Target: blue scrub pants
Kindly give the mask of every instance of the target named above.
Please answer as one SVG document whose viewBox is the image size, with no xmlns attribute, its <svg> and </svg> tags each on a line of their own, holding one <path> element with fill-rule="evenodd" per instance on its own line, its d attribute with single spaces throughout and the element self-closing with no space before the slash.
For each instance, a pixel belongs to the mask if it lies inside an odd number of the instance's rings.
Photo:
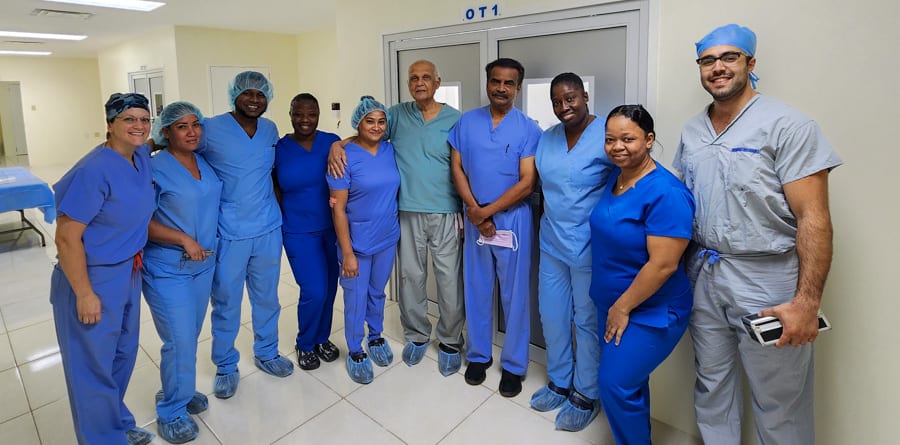
<svg viewBox="0 0 900 445">
<path fill-rule="evenodd" d="M 334 302 L 338 284 L 339 266 L 337 257 L 336 236 L 333 228 L 323 231 L 304 233 L 283 233 L 284 245 L 296 283 L 300 286 L 299 303 L 297 308 L 298 330 L 295 347 L 302 351 L 312 351 L 315 345 L 326 343 L 331 333 Z"/>
<path fill-rule="evenodd" d="M 127 444 L 125 433 L 135 426 L 135 419 L 123 401 L 137 356 L 140 318 L 140 277 L 132 275 L 133 261 L 129 260 L 118 264 L 87 267 L 89 279 L 102 304 L 101 321 L 92 325 L 83 324 L 78 319 L 75 294 L 59 265 L 54 268 L 51 279 L 50 301 L 53 307 L 54 320 L 77 442 L 82 445 L 107 444 L 115 445 Z"/>
<path fill-rule="evenodd" d="M 280 273 L 282 242 L 281 230 L 279 228 L 256 238 L 237 240 L 220 239 L 217 254 L 217 263 L 213 281 L 211 304 L 213 308 L 211 316 L 212 338 L 212 360 L 219 374 L 230 374 L 236 372 L 240 354 L 233 346 L 240 327 L 240 315 L 245 281 L 251 305 L 255 356 L 264 361 L 278 357 L 278 333 L 277 326 L 281 308 L 278 298 L 277 289 Z"/>
<path fill-rule="evenodd" d="M 365 337 L 365 327 L 368 326 L 368 339 L 373 340 L 381 337 L 383 329 L 385 294 L 385 288 L 393 265 L 396 249 L 396 243 L 389 247 L 372 255 L 366 255 L 356 254 L 359 267 L 359 273 L 357 277 L 350 278 L 340 277 L 340 283 L 343 289 L 344 303 L 345 337 L 350 354 L 363 352 L 362 342 Z M 338 257 L 341 262 L 343 257 L 338 248 Z"/>
<path fill-rule="evenodd" d="M 650 396 L 649 377 L 651 373 L 673 350 L 687 329 L 689 317 L 685 316 L 680 319 L 670 312 L 668 328 L 650 327 L 631 322 L 627 326 L 619 345 L 615 346 L 615 340 L 608 343 L 602 340 L 602 358 L 600 362 L 598 379 L 602 406 L 617 445 L 650 445 Z M 598 312 L 598 325 L 601 332 L 605 331 L 608 307 L 599 307 Z"/>
<path fill-rule="evenodd" d="M 177 265 L 162 264 L 149 259 L 145 259 L 143 293 L 152 314 L 157 331 L 162 341 L 160 370 L 163 393 L 163 399 L 157 403 L 157 416 L 161 422 L 170 422 L 180 416 L 187 416 L 186 407 L 194 395 L 196 388 L 196 362 L 198 339 L 209 302 L 214 270 L 214 257 L 209 257 L 204 261 L 183 261 Z"/>
<path fill-rule="evenodd" d="M 736 445 L 741 443 L 743 392 L 740 368 L 744 370 L 752 392 L 753 408 L 758 443 L 762 445 L 815 444 L 814 409 L 814 376 L 813 345 L 778 348 L 760 345 L 744 332 L 741 317 L 791 300 L 796 290 L 799 265 L 795 251 L 780 255 L 741 257 L 721 256 L 721 260 L 713 264 L 688 253 L 688 273 L 694 284 L 694 306 L 691 321 L 691 331 L 694 347 L 697 378 L 695 386 L 695 407 L 699 429 L 705 443 Z"/>
<path fill-rule="evenodd" d="M 597 399 L 599 395 L 597 376 L 601 347 L 598 333 L 597 308 L 589 294 L 591 279 L 591 266 L 580 268 L 568 264 L 541 250 L 539 270 L 539 307 L 547 354 L 547 370 L 550 381 L 560 388 L 573 388 L 586 397 Z"/>
<path fill-rule="evenodd" d="M 468 343 L 466 357 L 469 362 L 487 363 L 492 355 L 494 283 L 499 278 L 501 311 L 504 317 L 506 330 L 501 359 L 502 368 L 516 375 L 525 375 L 528 362 L 528 351 L 530 340 L 529 295 L 531 250 L 533 241 L 533 229 L 531 208 L 526 202 L 493 216 L 497 230 L 512 230 L 518 237 L 518 249 L 487 245 L 476 245 L 480 232 L 466 219 L 465 226 L 464 265 L 464 286 L 466 319 L 468 331 Z"/>
</svg>

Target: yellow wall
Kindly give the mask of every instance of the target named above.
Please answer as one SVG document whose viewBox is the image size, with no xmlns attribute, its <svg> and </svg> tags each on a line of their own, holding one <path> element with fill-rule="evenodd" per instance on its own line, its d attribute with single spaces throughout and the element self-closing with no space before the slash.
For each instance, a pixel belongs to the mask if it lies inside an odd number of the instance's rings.
<svg viewBox="0 0 900 445">
<path fill-rule="evenodd" d="M 209 65 L 266 65 L 271 67 L 271 82 L 274 88 L 274 98 L 269 103 L 269 107 L 265 117 L 274 121 L 282 134 L 289 132 L 291 128 L 288 110 L 290 100 L 298 91 L 298 43 L 295 35 L 224 30 L 217 29 L 177 26 L 175 30 L 175 39 L 178 56 L 178 77 L 181 94 L 178 100 L 184 100 L 194 103 L 203 111 L 208 114 L 211 108 L 211 101 L 209 91 Z"/>
<path fill-rule="evenodd" d="M 98 54 L 98 60 L 100 75 L 101 94 L 104 101 L 112 93 L 131 91 L 128 80 L 128 73 L 146 70 L 163 69 L 165 96 L 166 101 L 176 100 L 179 94 L 179 83 L 177 73 L 175 36 L 172 27 L 164 27 L 136 38 L 103 50 Z"/>
<path fill-rule="evenodd" d="M 297 92 L 307 92 L 313 94 L 320 103 L 320 111 L 319 130 L 338 133 L 338 121 L 332 115 L 330 107 L 332 102 L 341 102 L 340 91 L 338 87 L 338 66 L 336 62 L 337 46 L 335 29 L 305 33 L 297 35 L 299 88 Z M 347 126 L 354 104 L 341 103 L 342 111 L 340 116 L 343 120 L 342 127 Z M 289 127 L 282 129 L 282 134 L 293 130 Z M 289 107 L 284 107 L 286 112 Z M 283 112 L 279 108 L 278 113 Z"/>
<path fill-rule="evenodd" d="M 62 163 L 72 164 L 85 153 L 102 141 L 105 134 L 104 113 L 100 90 L 97 60 L 91 59 L 0 57 L 0 81 L 20 81 L 23 112 L 30 165 L 41 166 Z"/>
</svg>

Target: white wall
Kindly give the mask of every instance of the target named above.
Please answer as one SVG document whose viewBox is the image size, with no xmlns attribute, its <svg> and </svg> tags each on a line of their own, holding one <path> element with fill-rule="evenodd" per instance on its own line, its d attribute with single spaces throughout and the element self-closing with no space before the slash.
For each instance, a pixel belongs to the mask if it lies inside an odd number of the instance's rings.
<svg viewBox="0 0 900 445">
<path fill-rule="evenodd" d="M 0 81 L 16 81 L 20 83 L 29 159 L 31 166 L 42 166 L 63 163 L 72 164 L 85 153 L 102 141 L 105 134 L 103 102 L 100 98 L 100 91 L 97 61 L 93 59 L 53 58 L 0 57 Z"/>
<path fill-rule="evenodd" d="M 337 44 L 335 30 L 330 29 L 321 31 L 304 33 L 297 36 L 298 56 L 298 92 L 307 92 L 313 94 L 320 103 L 320 109 L 319 130 L 338 133 L 338 120 L 332 116 L 330 106 L 332 102 L 341 102 L 341 97 L 338 85 L 338 65 L 334 62 L 337 52 Z M 341 127 L 349 126 L 350 117 L 354 103 L 341 103 Z M 287 133 L 292 131 L 291 127 L 282 128 L 282 133 Z"/>
<path fill-rule="evenodd" d="M 836 329 L 822 336 L 816 345 L 817 444 L 894 443 L 894 401 L 900 393 L 900 356 L 892 316 L 900 311 L 900 301 L 895 296 L 892 274 L 900 244 L 895 227 L 900 215 L 895 194 L 900 188 L 899 176 L 889 170 L 900 164 L 900 151 L 894 148 L 890 131 L 900 120 L 895 107 L 900 100 L 894 76 L 900 69 L 898 58 L 893 56 L 900 34 L 895 22 L 900 10 L 893 0 L 876 0 L 860 3 L 832 0 L 764 0 L 741 3 L 708 0 L 652 1 L 651 67 L 648 104 L 656 119 L 663 150 L 660 159 L 669 164 L 676 148 L 681 126 L 710 100 L 699 84 L 693 43 L 716 26 L 735 21 L 753 28 L 759 35 L 757 73 L 761 76 L 760 91 L 782 99 L 815 118 L 846 162 L 831 175 L 831 202 L 835 232 L 835 258 L 823 305 Z M 421 0 L 398 0 L 389 5 L 338 0 L 336 25 L 338 81 L 345 110 L 350 110 L 363 92 L 384 98 L 381 38 L 383 34 L 457 24 L 463 6 L 471 6 L 470 1 L 430 2 L 424 15 Z M 686 431 L 696 431 L 692 410 L 692 355 L 687 338 L 653 377 L 653 415 Z M 537 0 L 508 0 L 502 3 L 504 17 L 535 12 L 547 6 Z M 555 9 L 583 6 L 586 2 L 561 0 L 553 3 Z M 572 57 L 589 57 L 583 49 L 573 49 Z M 300 69 L 302 74 L 317 68 Z"/>
<path fill-rule="evenodd" d="M 205 113 L 209 114 L 211 107 L 209 88 L 209 65 L 266 65 L 271 67 L 271 82 L 274 89 L 274 99 L 268 103 L 268 110 L 265 116 L 276 123 L 281 134 L 292 131 L 288 111 L 290 99 L 298 92 L 298 44 L 296 35 L 237 31 L 177 26 L 175 30 L 175 43 L 177 51 L 179 85 L 181 94 L 179 100 L 191 101 Z M 320 60 L 314 62 L 320 64 Z"/>
</svg>

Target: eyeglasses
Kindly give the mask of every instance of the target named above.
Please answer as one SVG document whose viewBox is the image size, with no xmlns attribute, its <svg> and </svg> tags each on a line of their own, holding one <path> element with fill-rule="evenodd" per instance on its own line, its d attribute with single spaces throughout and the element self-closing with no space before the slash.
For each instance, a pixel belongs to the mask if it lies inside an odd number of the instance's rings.
<svg viewBox="0 0 900 445">
<path fill-rule="evenodd" d="M 150 118 L 137 118 L 130 116 L 123 117 L 117 117 L 120 121 L 128 125 L 132 125 L 139 122 L 144 125 L 148 125 L 152 122 Z"/>
<path fill-rule="evenodd" d="M 743 54 L 739 52 L 729 51 L 731 52 L 726 52 L 718 56 L 707 56 L 700 58 L 696 59 L 696 63 L 702 68 L 709 68 L 713 66 L 717 61 L 721 60 L 723 64 L 727 65 L 731 65 L 735 63 L 740 59 Z"/>
</svg>

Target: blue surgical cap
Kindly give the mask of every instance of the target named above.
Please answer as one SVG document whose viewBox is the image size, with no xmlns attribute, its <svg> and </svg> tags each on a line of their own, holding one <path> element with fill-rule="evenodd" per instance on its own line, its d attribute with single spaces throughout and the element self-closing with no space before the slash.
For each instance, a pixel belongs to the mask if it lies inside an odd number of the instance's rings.
<svg viewBox="0 0 900 445">
<path fill-rule="evenodd" d="M 178 101 L 167 105 L 162 111 L 154 123 L 152 131 L 152 137 L 155 144 L 161 146 L 168 146 L 168 139 L 163 135 L 162 130 L 168 127 L 186 115 L 194 115 L 198 118 L 200 123 L 203 124 L 204 118 L 200 110 L 194 105 L 188 102 Z"/>
<path fill-rule="evenodd" d="M 237 97 L 244 91 L 254 89 L 260 91 L 266 96 L 267 100 L 271 101 L 273 97 L 273 87 L 263 74 L 255 71 L 245 71 L 236 75 L 232 82 L 229 85 L 229 101 L 233 109 Z"/>
<path fill-rule="evenodd" d="M 371 96 L 362 96 L 359 103 L 354 110 L 351 119 L 351 124 L 352 128 L 357 129 L 360 122 L 368 114 L 375 111 L 380 111 L 384 112 L 387 122 L 388 129 L 390 125 L 390 119 L 386 107 Z"/>
<path fill-rule="evenodd" d="M 719 45 L 727 45 L 734 46 L 740 49 L 750 57 L 754 57 L 756 48 L 756 36 L 754 32 L 748 28 L 735 24 L 729 24 L 717 28 L 712 31 L 695 44 L 698 58 L 708 48 Z M 749 76 L 752 88 L 756 89 L 756 82 L 760 79 L 755 73 L 750 72 Z"/>
<path fill-rule="evenodd" d="M 141 94 L 137 93 L 114 93 L 109 98 L 105 105 L 106 121 L 111 122 L 122 112 L 130 108 L 141 108 L 149 112 L 149 104 L 147 98 Z"/>
</svg>

